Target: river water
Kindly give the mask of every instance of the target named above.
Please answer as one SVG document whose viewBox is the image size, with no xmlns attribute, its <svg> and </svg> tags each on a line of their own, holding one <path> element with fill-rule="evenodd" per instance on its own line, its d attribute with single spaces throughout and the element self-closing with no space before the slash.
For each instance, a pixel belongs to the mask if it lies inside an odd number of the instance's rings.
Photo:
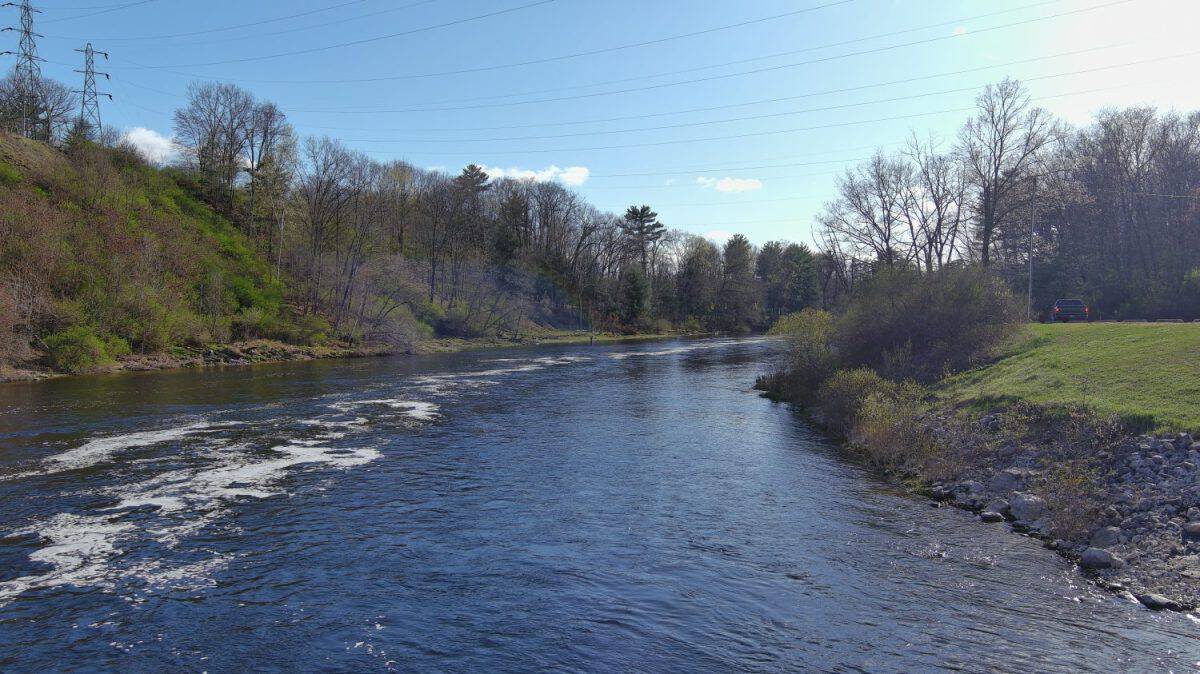
<svg viewBox="0 0 1200 674">
<path fill-rule="evenodd" d="M 428 357 L 319 362 L 169 373 L 130 374 L 0 386 L 0 671 L 172 671 L 917 671 L 945 668 L 973 671 L 1193 671 L 1200 666 L 1200 625 L 1185 615 L 1150 613 L 1131 600 L 1097 592 L 1067 563 L 1034 541 L 897 492 L 854 465 L 788 408 L 757 397 L 748 387 L 778 347 L 767 340 L 709 340 L 503 350 Z"/>
</svg>

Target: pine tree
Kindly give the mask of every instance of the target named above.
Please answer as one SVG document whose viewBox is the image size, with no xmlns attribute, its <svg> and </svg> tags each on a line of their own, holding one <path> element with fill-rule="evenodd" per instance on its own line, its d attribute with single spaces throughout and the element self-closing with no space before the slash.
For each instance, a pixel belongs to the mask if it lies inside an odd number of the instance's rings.
<svg viewBox="0 0 1200 674">
<path fill-rule="evenodd" d="M 647 205 L 640 206 L 630 206 L 625 213 L 621 226 L 622 231 L 628 236 L 638 252 L 643 273 L 649 275 L 648 264 L 649 252 L 653 245 L 661 239 L 665 232 L 665 225 L 658 221 L 658 214 Z"/>
</svg>

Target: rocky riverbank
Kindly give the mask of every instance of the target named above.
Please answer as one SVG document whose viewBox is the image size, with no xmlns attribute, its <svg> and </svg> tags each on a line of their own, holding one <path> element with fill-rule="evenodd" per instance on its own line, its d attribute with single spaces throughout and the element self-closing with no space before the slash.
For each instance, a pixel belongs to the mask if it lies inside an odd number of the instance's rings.
<svg viewBox="0 0 1200 674">
<path fill-rule="evenodd" d="M 269 340 L 256 340 L 197 348 L 176 348 L 169 352 L 142 355 L 134 354 L 102 368 L 99 372 L 142 371 L 296 361 L 332 358 L 356 358 L 389 355 L 407 350 L 395 346 L 382 344 L 358 345 L 297 346 Z M 37 381 L 70 375 L 40 367 L 0 370 L 0 381 Z"/>
<path fill-rule="evenodd" d="M 1106 433 L 1107 424 L 1075 424 L 1073 438 L 1069 421 L 1047 424 L 1014 423 L 1013 417 L 1028 417 L 1028 411 L 1014 408 L 980 417 L 965 428 L 953 414 L 931 414 L 924 420 L 931 435 L 956 442 L 961 449 L 948 462 L 947 478 L 929 481 L 915 490 L 934 499 L 935 505 L 950 504 L 976 513 L 983 523 L 1010 523 L 1014 531 L 1042 539 L 1046 545 L 1079 564 L 1080 568 L 1099 585 L 1114 592 L 1129 593 L 1150 609 L 1191 611 L 1200 605 L 1200 443 L 1192 435 L 1134 436 Z M 1078 436 L 1089 431 L 1097 434 L 1084 442 Z"/>
</svg>

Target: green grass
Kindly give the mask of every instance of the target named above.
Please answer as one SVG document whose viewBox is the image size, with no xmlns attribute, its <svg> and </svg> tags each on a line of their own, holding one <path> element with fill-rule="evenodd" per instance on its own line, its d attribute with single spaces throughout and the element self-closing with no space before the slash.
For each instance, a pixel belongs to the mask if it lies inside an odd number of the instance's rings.
<svg viewBox="0 0 1200 674">
<path fill-rule="evenodd" d="M 1089 324 L 1031 325 L 1002 358 L 987 366 L 946 379 L 939 387 L 938 394 L 949 402 L 984 405 L 1003 400 L 1021 400 L 1048 407 L 1081 406 L 1103 413 L 1117 413 L 1133 427 L 1144 430 L 1200 432 L 1200 324 L 1093 323 Z"/>
</svg>

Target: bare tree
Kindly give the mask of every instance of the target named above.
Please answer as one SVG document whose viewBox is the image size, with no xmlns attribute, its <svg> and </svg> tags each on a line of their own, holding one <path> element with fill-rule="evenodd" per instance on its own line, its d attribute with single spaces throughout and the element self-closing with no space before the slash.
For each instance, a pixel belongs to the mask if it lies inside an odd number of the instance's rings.
<svg viewBox="0 0 1200 674">
<path fill-rule="evenodd" d="M 185 155 L 195 166 L 224 207 L 226 213 L 232 213 L 233 192 L 239 173 L 248 163 L 249 142 L 255 119 L 256 106 L 253 95 L 235 85 L 224 83 L 191 84 L 188 91 L 188 104 L 174 113 L 175 142 L 185 150 Z"/>
<path fill-rule="evenodd" d="M 40 78 L 32 92 L 26 92 L 12 74 L 0 81 L 0 127 L 16 133 L 22 128 L 22 118 L 25 113 L 31 115 L 33 122 L 32 137 L 47 142 L 57 142 L 65 137 L 79 113 L 79 99 L 69 86 L 48 78 Z M 26 105 L 25 98 L 31 99 Z"/>
<path fill-rule="evenodd" d="M 297 198 L 303 235 L 303 264 L 307 289 L 304 310 L 311 313 L 319 307 L 326 268 L 325 255 L 333 249 L 340 237 L 347 204 L 351 196 L 347 187 L 354 170 L 354 157 L 341 143 L 328 138 L 310 139 L 305 144 L 304 167 L 298 179 Z"/>
<path fill-rule="evenodd" d="M 953 258 L 964 216 L 963 203 L 966 187 L 963 167 L 954 156 L 937 152 L 937 143 L 931 139 L 922 142 L 914 135 L 910 138 L 907 154 L 913 170 L 908 173 L 903 196 L 905 218 L 909 224 L 910 236 L 916 250 L 918 263 L 927 271 L 939 269 Z"/>
<path fill-rule="evenodd" d="M 1023 201 L 1015 196 L 1023 181 L 1029 178 L 1039 155 L 1061 136 L 1060 128 L 1045 110 L 1031 105 L 1028 93 L 1018 80 L 1006 79 L 997 84 L 988 85 L 976 100 L 976 115 L 968 121 L 960 133 L 960 151 L 974 190 L 974 205 L 981 263 L 986 266 L 990 263 L 994 232 L 1023 205 Z"/>
<path fill-rule="evenodd" d="M 854 256 L 867 256 L 880 263 L 890 266 L 907 261 L 912 256 L 912 240 L 904 238 L 905 212 L 904 207 L 905 187 L 910 169 L 904 161 L 895 157 L 889 157 L 880 152 L 867 162 L 846 172 L 838 184 L 839 198 L 828 204 L 818 219 L 827 239 L 836 240 L 848 247 Z"/>
</svg>

